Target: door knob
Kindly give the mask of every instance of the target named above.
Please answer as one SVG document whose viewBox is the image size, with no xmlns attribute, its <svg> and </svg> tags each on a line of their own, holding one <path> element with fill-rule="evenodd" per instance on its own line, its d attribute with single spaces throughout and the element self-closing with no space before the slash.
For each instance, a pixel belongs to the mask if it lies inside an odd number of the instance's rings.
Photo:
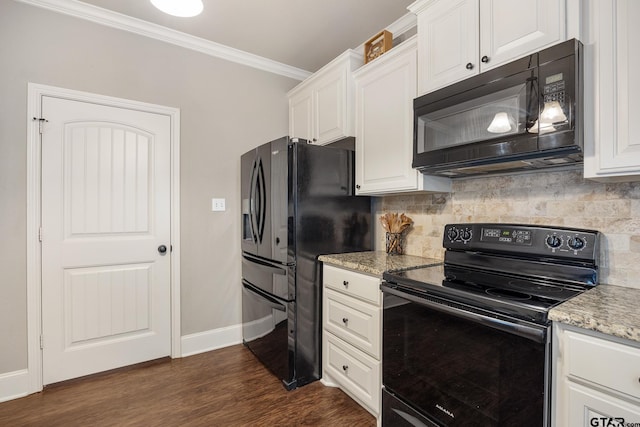
<svg viewBox="0 0 640 427">
<path fill-rule="evenodd" d="M 167 247 L 164 245 L 160 245 L 158 248 L 158 252 L 161 254 L 165 254 L 167 250 Z"/>
</svg>

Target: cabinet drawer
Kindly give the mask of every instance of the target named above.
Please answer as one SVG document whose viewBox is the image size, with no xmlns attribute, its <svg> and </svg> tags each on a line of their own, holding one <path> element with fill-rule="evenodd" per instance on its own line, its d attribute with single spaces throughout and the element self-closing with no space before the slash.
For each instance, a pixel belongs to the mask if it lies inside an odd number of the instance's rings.
<svg viewBox="0 0 640 427">
<path fill-rule="evenodd" d="M 381 316 L 379 307 L 358 300 L 331 290 L 327 288 L 324 310 L 324 325 L 325 329 L 365 352 L 376 359 L 380 360 Z"/>
<path fill-rule="evenodd" d="M 325 264 L 323 268 L 323 282 L 325 287 L 333 289 L 343 293 L 372 303 L 376 305 L 380 305 L 380 279 L 376 277 L 366 275 L 342 269 Z"/>
<path fill-rule="evenodd" d="M 570 381 L 566 381 L 567 394 L 569 403 L 568 408 L 568 420 L 560 420 L 556 425 L 577 426 L 607 426 L 638 425 L 635 423 L 640 423 L 640 407 L 629 402 Z M 621 419 L 624 419 L 624 423 L 620 423 Z"/>
<path fill-rule="evenodd" d="M 566 336 L 566 356 L 567 370 L 569 374 L 635 397 L 640 399 L 640 349 L 610 341 L 567 331 Z"/>
<path fill-rule="evenodd" d="M 370 410 L 375 415 L 379 414 L 380 407 L 381 385 L 381 367 L 380 363 L 330 334 L 326 334 L 326 348 L 325 352 L 326 356 L 325 368 L 329 376 L 346 392 Z"/>
</svg>

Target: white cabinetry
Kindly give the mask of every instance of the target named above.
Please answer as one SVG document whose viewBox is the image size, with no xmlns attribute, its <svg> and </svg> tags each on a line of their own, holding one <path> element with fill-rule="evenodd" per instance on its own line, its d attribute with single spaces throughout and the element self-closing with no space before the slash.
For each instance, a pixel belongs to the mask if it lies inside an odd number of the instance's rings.
<svg viewBox="0 0 640 427">
<path fill-rule="evenodd" d="M 323 145 L 354 134 L 353 91 L 352 71 L 363 64 L 363 56 L 352 50 L 348 50 L 298 85 L 288 93 L 289 105 L 289 137 L 302 138 L 317 144 Z"/>
<path fill-rule="evenodd" d="M 585 25 L 585 91 L 585 177 L 600 180 L 617 180 L 621 181 L 640 180 L 640 135 L 632 128 L 632 121 L 640 116 L 640 80 L 633 75 L 640 67 L 640 56 L 636 50 L 640 42 L 640 3 L 636 0 L 589 0 Z"/>
<path fill-rule="evenodd" d="M 323 270 L 323 367 L 322 382 L 326 385 L 339 387 L 376 417 L 380 414 L 381 394 L 381 308 L 382 298 L 379 278 L 324 264 Z"/>
<path fill-rule="evenodd" d="M 410 10 L 417 14 L 418 36 L 418 46 L 419 94 L 426 93 L 503 64 L 517 58 L 576 36 L 576 34 L 569 35 L 568 28 L 577 30 L 577 24 L 573 21 L 579 21 L 579 13 L 569 17 L 571 22 L 567 20 L 567 3 L 575 0 L 420 0 L 409 6 Z M 575 8 L 571 6 L 572 15 Z"/>
<path fill-rule="evenodd" d="M 449 179 L 424 175 L 411 167 L 413 152 L 413 100 L 417 94 L 417 70 L 416 57 L 417 42 L 416 35 L 353 73 L 356 90 L 356 193 L 372 195 L 418 191 L 428 191 L 449 192 L 451 183 Z"/>
<path fill-rule="evenodd" d="M 556 426 L 581 426 L 630 425 L 626 423 L 640 423 L 640 343 L 620 339 L 593 332 L 554 323 L 555 347 L 554 351 L 556 371 L 554 375 L 554 421 Z"/>
</svg>

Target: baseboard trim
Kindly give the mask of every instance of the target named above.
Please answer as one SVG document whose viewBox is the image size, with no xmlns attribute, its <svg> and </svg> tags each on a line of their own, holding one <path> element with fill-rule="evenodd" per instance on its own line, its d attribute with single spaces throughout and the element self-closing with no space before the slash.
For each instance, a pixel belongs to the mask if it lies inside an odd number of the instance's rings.
<svg viewBox="0 0 640 427">
<path fill-rule="evenodd" d="M 185 357 L 234 345 L 242 343 L 242 324 L 227 327 L 186 335 L 182 337 L 182 357 Z"/>
<path fill-rule="evenodd" d="M 27 369 L 0 374 L 0 402 L 4 402 L 26 396 L 29 394 L 29 377 L 28 370 Z"/>
</svg>

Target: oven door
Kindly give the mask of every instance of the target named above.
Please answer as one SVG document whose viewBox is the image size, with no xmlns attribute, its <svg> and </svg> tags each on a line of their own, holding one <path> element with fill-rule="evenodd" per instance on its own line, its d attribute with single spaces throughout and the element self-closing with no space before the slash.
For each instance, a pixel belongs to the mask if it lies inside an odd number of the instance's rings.
<svg viewBox="0 0 640 427">
<path fill-rule="evenodd" d="M 287 389 L 295 388 L 294 377 L 295 352 L 293 320 L 289 316 L 293 311 L 293 302 L 284 301 L 267 293 L 243 279 L 242 313 L 243 323 L 243 342 L 257 357 L 261 362 L 279 378 Z"/>
<path fill-rule="evenodd" d="M 426 297 L 404 292 L 383 282 L 382 288 L 384 296 L 383 327 L 383 384 L 385 391 L 439 425 L 450 426 L 548 426 L 549 377 L 548 372 L 548 328 L 524 322 L 513 322 L 499 316 L 489 316 L 464 309 L 463 305 L 430 296 Z M 392 422 L 394 411 L 385 412 L 383 407 L 383 421 Z"/>
</svg>

